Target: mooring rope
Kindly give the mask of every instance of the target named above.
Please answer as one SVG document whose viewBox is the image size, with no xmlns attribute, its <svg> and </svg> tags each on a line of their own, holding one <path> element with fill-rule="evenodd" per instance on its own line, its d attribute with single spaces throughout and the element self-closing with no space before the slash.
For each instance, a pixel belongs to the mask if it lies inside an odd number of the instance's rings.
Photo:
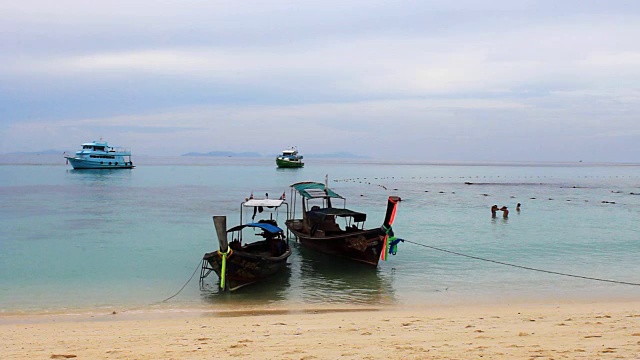
<svg viewBox="0 0 640 360">
<path fill-rule="evenodd" d="M 180 294 L 182 290 L 186 287 L 193 278 L 197 272 L 202 266 L 202 262 L 206 260 L 203 259 L 202 261 L 198 262 L 198 264 L 194 271 L 190 277 L 184 285 L 173 295 L 161 301 L 157 302 L 158 303 L 164 303 Z"/>
<path fill-rule="evenodd" d="M 640 286 L 640 283 L 636 283 L 621 281 L 598 278 L 564 273 L 530 267 L 513 264 L 480 257 L 461 253 L 436 247 L 415 242 L 407 240 L 404 240 L 405 242 L 414 244 L 420 246 L 438 251 L 460 256 L 482 261 L 489 262 L 512 267 L 528 270 L 552 274 L 570 277 L 583 279 L 604 282 L 627 285 Z"/>
</svg>

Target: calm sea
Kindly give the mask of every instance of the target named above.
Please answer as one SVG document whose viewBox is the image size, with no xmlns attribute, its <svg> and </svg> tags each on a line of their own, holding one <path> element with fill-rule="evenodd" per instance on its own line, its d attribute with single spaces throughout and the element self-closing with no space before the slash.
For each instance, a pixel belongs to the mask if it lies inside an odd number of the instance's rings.
<svg viewBox="0 0 640 360">
<path fill-rule="evenodd" d="M 549 272 L 640 284 L 640 165 L 535 164 L 398 164 L 368 161 L 307 160 L 304 169 L 277 169 L 272 158 L 254 159 L 195 157 L 153 158 L 135 157 L 136 169 L 111 171 L 72 170 L 60 156 L 6 155 L 0 158 L 0 307 L 3 313 L 72 311 L 86 309 L 133 309 L 137 307 L 183 308 L 187 307 L 222 308 L 239 305 L 264 304 L 282 305 L 319 304 L 407 305 L 545 300 L 640 299 L 640 286 L 607 282 L 555 274 Z M 394 227 L 397 236 L 408 241 L 399 244 L 398 253 L 375 269 L 318 255 L 295 245 L 288 270 L 271 283 L 248 287 L 230 295 L 216 290 L 217 277 L 211 273 L 202 290 L 198 283 L 202 254 L 218 249 L 211 215 L 227 215 L 229 227 L 239 223 L 241 201 L 249 195 L 279 197 L 294 182 L 305 180 L 323 181 L 328 173 L 331 188 L 347 198 L 347 207 L 368 213 L 368 226 L 378 226 L 383 220 L 388 195 L 402 197 Z M 491 218 L 490 206 L 509 206 L 509 219 Z M 277 218 L 282 225 L 287 215 L 280 213 Z M 164 303 L 157 304 L 177 293 L 186 284 L 180 293 Z M 515 210 L 517 202 L 523 204 L 520 213 Z"/>
</svg>

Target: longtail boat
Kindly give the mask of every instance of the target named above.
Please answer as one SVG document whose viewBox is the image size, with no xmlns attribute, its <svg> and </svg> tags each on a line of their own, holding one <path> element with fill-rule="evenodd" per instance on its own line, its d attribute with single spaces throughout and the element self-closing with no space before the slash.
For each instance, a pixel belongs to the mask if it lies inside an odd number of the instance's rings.
<svg viewBox="0 0 640 360">
<path fill-rule="evenodd" d="M 391 241 L 395 240 L 391 226 L 394 219 L 399 198 L 395 196 L 389 196 L 387 204 L 387 210 L 382 226 L 365 229 L 366 214 L 351 210 L 346 208 L 346 199 L 330 189 L 326 183 L 312 182 L 299 182 L 291 185 L 294 208 L 285 223 L 288 229 L 302 246 L 324 253 L 374 266 L 377 266 L 380 259 L 385 259 Z M 296 218 L 296 208 L 298 197 L 301 205 L 300 211 L 301 217 Z M 333 207 L 332 200 L 343 202 L 342 207 Z M 337 218 L 342 219 L 342 226 L 337 222 Z"/>
<path fill-rule="evenodd" d="M 259 281 L 264 281 L 286 269 L 288 259 L 291 254 L 291 249 L 285 236 L 283 229 L 279 228 L 273 218 L 256 221 L 239 225 L 227 230 L 225 216 L 213 216 L 214 223 L 219 243 L 219 250 L 204 254 L 200 278 L 200 283 L 202 288 L 204 280 L 212 271 L 218 275 L 220 289 L 232 291 Z M 254 207 L 254 209 L 273 208 L 277 208 L 287 203 L 282 200 L 263 199 L 261 200 L 251 199 L 242 203 L 241 207 Z M 246 233 L 252 231 L 261 238 L 256 241 L 245 241 Z M 227 234 L 232 234 L 232 240 L 229 244 L 227 239 Z"/>
</svg>

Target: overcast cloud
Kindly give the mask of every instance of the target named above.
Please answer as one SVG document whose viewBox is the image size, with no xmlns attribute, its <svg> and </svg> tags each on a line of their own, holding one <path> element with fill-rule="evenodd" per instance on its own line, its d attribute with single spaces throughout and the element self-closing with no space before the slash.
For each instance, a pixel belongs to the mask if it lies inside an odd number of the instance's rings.
<svg viewBox="0 0 640 360">
<path fill-rule="evenodd" d="M 259 152 L 267 156 L 294 144 L 304 153 L 350 152 L 375 158 L 435 161 L 575 161 L 640 162 L 640 1 L 433 1 L 111 1 L 107 2 L 23 0 L 0 2 L 0 153 L 52 149 L 75 150 L 81 143 L 102 137 L 113 144 L 129 147 L 135 154 L 166 155 L 219 150 Z"/>
</svg>

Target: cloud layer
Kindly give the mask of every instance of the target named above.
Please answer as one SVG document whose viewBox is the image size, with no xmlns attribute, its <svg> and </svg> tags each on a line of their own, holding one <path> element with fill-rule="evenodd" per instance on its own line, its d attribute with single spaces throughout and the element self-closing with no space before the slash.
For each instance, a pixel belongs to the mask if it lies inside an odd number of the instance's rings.
<svg viewBox="0 0 640 360">
<path fill-rule="evenodd" d="M 160 147 L 164 155 L 217 150 L 275 152 L 294 143 L 304 152 L 324 152 L 325 147 L 380 158 L 391 158 L 402 152 L 404 158 L 417 160 L 584 161 L 636 162 L 640 154 L 640 122 L 637 115 L 640 109 L 640 8 L 629 2 L 561 2 L 459 1 L 452 4 L 442 1 L 392 3 L 366 1 L 293 3 L 286 1 L 236 2 L 227 1 L 161 2 L 111 2 L 97 5 L 76 1 L 26 1 L 0 6 L 0 152 L 39 150 L 47 148 L 74 149 L 80 143 L 100 136 L 141 153 L 155 153 Z"/>
</svg>

